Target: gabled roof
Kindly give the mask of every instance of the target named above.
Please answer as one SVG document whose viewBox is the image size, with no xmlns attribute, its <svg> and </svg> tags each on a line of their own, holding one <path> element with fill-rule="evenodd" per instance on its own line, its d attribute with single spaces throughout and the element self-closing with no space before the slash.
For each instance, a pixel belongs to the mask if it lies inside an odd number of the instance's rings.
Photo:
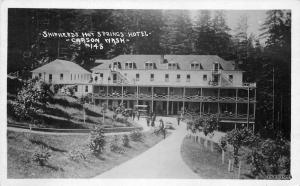
<svg viewBox="0 0 300 186">
<path fill-rule="evenodd" d="M 159 55 L 120 55 L 110 60 L 105 60 L 105 63 L 99 65 L 90 70 L 92 70 L 92 71 L 105 69 L 109 69 L 109 65 L 113 63 L 114 62 L 120 62 L 123 70 L 125 67 L 125 63 L 131 61 L 136 63 L 137 69 L 145 69 L 145 63 L 148 62 L 152 62 L 156 64 L 158 70 L 159 69 L 168 69 L 168 67 L 167 63 L 162 63 L 160 62 L 164 59 L 169 62 L 176 63 L 179 65 L 179 69 L 182 70 L 191 70 L 191 64 L 194 63 L 200 63 L 203 68 L 203 70 L 212 70 L 213 68 L 214 63 L 216 62 L 220 63 L 223 69 L 226 70 L 234 70 L 234 62 L 232 61 L 227 61 L 223 59 L 216 55 L 163 55 L 165 56 Z"/>
<path fill-rule="evenodd" d="M 30 72 L 41 73 L 45 72 L 48 73 L 53 73 L 66 72 L 84 74 L 90 74 L 90 72 L 86 70 L 77 64 L 73 62 L 68 61 L 59 59 L 57 59 L 53 61 L 40 67 L 33 70 Z"/>
</svg>

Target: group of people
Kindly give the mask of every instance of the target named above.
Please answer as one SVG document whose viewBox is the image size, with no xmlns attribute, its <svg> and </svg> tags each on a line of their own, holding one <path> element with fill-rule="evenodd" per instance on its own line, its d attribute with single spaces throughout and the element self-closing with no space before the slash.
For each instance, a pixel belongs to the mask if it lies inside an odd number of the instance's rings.
<svg viewBox="0 0 300 186">
<path fill-rule="evenodd" d="M 139 121 L 140 117 L 140 112 L 138 111 L 133 111 L 131 114 L 132 119 L 134 120 L 135 118 L 136 116 Z"/>
<path fill-rule="evenodd" d="M 156 114 L 151 112 L 149 115 L 149 117 L 148 115 L 146 119 L 147 123 L 148 128 L 149 127 L 151 123 L 151 127 L 155 127 Z"/>
</svg>

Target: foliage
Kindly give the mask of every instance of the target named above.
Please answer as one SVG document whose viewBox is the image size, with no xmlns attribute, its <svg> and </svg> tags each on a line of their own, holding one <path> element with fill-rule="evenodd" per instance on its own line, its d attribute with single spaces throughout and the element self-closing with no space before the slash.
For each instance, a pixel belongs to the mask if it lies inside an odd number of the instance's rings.
<svg viewBox="0 0 300 186">
<path fill-rule="evenodd" d="M 48 161 L 48 160 L 51 156 L 50 152 L 47 148 L 43 147 L 40 149 L 36 150 L 32 156 L 32 161 L 37 162 L 40 166 L 44 166 Z"/>
<path fill-rule="evenodd" d="M 122 137 L 122 142 L 124 147 L 130 147 L 130 140 L 128 135 L 126 134 L 125 133 Z"/>
<path fill-rule="evenodd" d="M 188 123 L 190 129 L 194 134 L 197 130 L 199 131 L 203 131 L 206 137 L 209 134 L 214 132 L 217 128 L 218 120 L 216 116 L 214 115 L 209 115 L 211 116 L 197 118 L 197 119 L 193 121 Z"/>
<path fill-rule="evenodd" d="M 18 93 L 17 97 L 16 102 L 14 102 L 9 105 L 9 109 L 13 112 L 15 116 L 21 120 L 28 120 L 32 122 L 38 115 L 38 114 L 43 113 L 46 107 L 46 106 L 52 98 L 53 94 L 51 90 L 50 89 L 50 85 L 43 82 L 40 82 L 33 79 L 28 81 L 24 83 L 24 85 L 20 91 Z"/>
<path fill-rule="evenodd" d="M 251 129 L 245 127 L 241 129 L 235 129 L 229 132 L 227 132 L 226 137 L 226 143 L 233 146 L 233 151 L 234 161 L 236 165 L 237 165 L 239 158 L 239 150 L 241 147 L 242 146 L 255 146 L 259 141 L 259 137 L 256 136 Z"/>
<path fill-rule="evenodd" d="M 79 149 L 75 149 L 71 150 L 68 154 L 68 158 L 73 161 L 77 161 L 81 159 L 86 160 L 87 158 L 86 154 Z"/>
<path fill-rule="evenodd" d="M 143 134 L 138 130 L 134 130 L 136 131 L 132 131 L 130 134 L 130 139 L 133 141 L 138 142 L 142 142 L 143 140 Z"/>
<path fill-rule="evenodd" d="M 102 153 L 106 144 L 106 138 L 105 138 L 103 129 L 100 127 L 96 127 L 95 129 L 90 132 L 89 147 L 92 152 L 94 155 L 98 155 Z"/>
<path fill-rule="evenodd" d="M 119 139 L 117 135 L 115 135 L 110 145 L 110 149 L 113 153 L 114 152 L 122 154 L 126 151 L 125 150 L 119 143 Z"/>
</svg>

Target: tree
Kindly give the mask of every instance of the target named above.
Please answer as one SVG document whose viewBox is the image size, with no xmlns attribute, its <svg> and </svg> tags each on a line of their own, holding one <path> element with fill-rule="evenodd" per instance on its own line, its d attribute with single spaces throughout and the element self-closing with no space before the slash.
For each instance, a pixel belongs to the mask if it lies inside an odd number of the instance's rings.
<svg viewBox="0 0 300 186">
<path fill-rule="evenodd" d="M 39 114 L 43 113 L 46 107 L 53 95 L 52 91 L 50 89 L 50 85 L 43 82 L 40 82 L 35 79 L 27 81 L 26 81 L 24 85 L 20 91 L 18 93 L 17 97 L 16 102 L 13 103 L 13 107 L 12 109 L 14 113 L 19 119 L 32 122 L 37 118 Z"/>
<path fill-rule="evenodd" d="M 254 146 L 258 143 L 259 139 L 253 132 L 252 130 L 244 127 L 245 128 L 239 129 L 235 129 L 227 133 L 225 137 L 227 144 L 232 145 L 233 147 L 233 153 L 234 161 L 235 165 L 237 165 L 239 161 L 239 149 L 243 146 Z"/>
<path fill-rule="evenodd" d="M 189 12 L 185 10 L 164 10 L 163 13 L 163 21 L 164 25 L 162 27 L 162 34 L 160 38 L 160 45 L 164 54 L 190 54 L 192 51 L 192 25 L 191 21 L 189 17 Z"/>
<path fill-rule="evenodd" d="M 291 105 L 291 11 L 275 10 L 267 11 L 267 18 L 261 30 L 265 32 L 261 36 L 266 38 L 266 46 L 264 52 L 264 64 L 262 69 L 262 75 L 259 83 L 264 89 L 257 93 L 263 98 L 265 98 L 264 102 L 258 108 L 263 113 L 268 113 L 264 120 L 264 124 L 269 123 L 271 130 L 283 130 L 287 138 L 290 136 L 290 121 L 291 113 L 290 109 Z"/>
</svg>

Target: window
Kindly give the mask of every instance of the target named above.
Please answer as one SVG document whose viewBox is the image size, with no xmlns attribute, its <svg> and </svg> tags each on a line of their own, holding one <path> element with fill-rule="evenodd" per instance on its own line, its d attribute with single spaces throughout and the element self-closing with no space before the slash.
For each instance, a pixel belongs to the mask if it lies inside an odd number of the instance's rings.
<svg viewBox="0 0 300 186">
<path fill-rule="evenodd" d="M 75 92 L 78 92 L 78 86 L 75 86 Z"/>
<path fill-rule="evenodd" d="M 88 92 L 88 86 L 85 86 L 85 92 Z"/>
<path fill-rule="evenodd" d="M 104 79 L 103 78 L 103 73 L 100 73 L 100 78 Z"/>
<path fill-rule="evenodd" d="M 217 71 L 219 70 L 219 65 L 220 64 L 216 63 L 214 65 L 214 70 Z"/>
<path fill-rule="evenodd" d="M 154 69 L 155 67 L 155 63 L 150 62 L 146 62 L 145 65 L 145 69 L 148 69 L 146 70 L 150 69 Z"/>
<path fill-rule="evenodd" d="M 52 74 L 49 74 L 49 83 L 53 82 L 52 81 Z"/>
<path fill-rule="evenodd" d="M 128 69 L 128 65 L 129 67 L 128 63 L 125 63 L 125 69 Z"/>
<path fill-rule="evenodd" d="M 173 70 L 177 70 L 178 69 L 177 66 L 178 68 L 177 64 L 178 63 L 169 63 L 168 65 L 168 69 Z"/>
<path fill-rule="evenodd" d="M 187 74 L 187 78 L 186 81 L 189 82 L 190 82 L 190 74 Z"/>
<path fill-rule="evenodd" d="M 97 83 L 98 78 L 99 77 L 95 76 L 95 80 Z"/>
<path fill-rule="evenodd" d="M 154 81 L 154 74 L 151 74 L 150 77 L 150 81 Z"/>
<path fill-rule="evenodd" d="M 203 81 L 207 81 L 207 75 L 205 75 L 207 74 L 203 75 Z"/>
<path fill-rule="evenodd" d="M 43 77 L 42 76 L 41 72 L 40 74 L 39 72 L 39 78 Z"/>
<path fill-rule="evenodd" d="M 136 81 L 139 81 L 140 75 L 138 74 L 136 74 Z"/>
<path fill-rule="evenodd" d="M 194 70 L 196 70 L 203 69 L 200 63 L 192 63 L 191 65 L 191 69 Z"/>
<path fill-rule="evenodd" d="M 126 62 L 125 65 L 125 69 L 136 69 L 136 64 L 133 62 Z"/>
<path fill-rule="evenodd" d="M 177 78 L 176 81 L 179 82 L 180 80 L 180 74 L 177 74 Z"/>
<path fill-rule="evenodd" d="M 60 80 L 63 80 L 63 74 L 60 74 Z"/>
<path fill-rule="evenodd" d="M 165 74 L 165 82 L 169 82 L 169 74 Z"/>
<path fill-rule="evenodd" d="M 230 74 L 228 77 L 230 82 L 234 81 L 233 80 L 233 75 Z"/>
</svg>

